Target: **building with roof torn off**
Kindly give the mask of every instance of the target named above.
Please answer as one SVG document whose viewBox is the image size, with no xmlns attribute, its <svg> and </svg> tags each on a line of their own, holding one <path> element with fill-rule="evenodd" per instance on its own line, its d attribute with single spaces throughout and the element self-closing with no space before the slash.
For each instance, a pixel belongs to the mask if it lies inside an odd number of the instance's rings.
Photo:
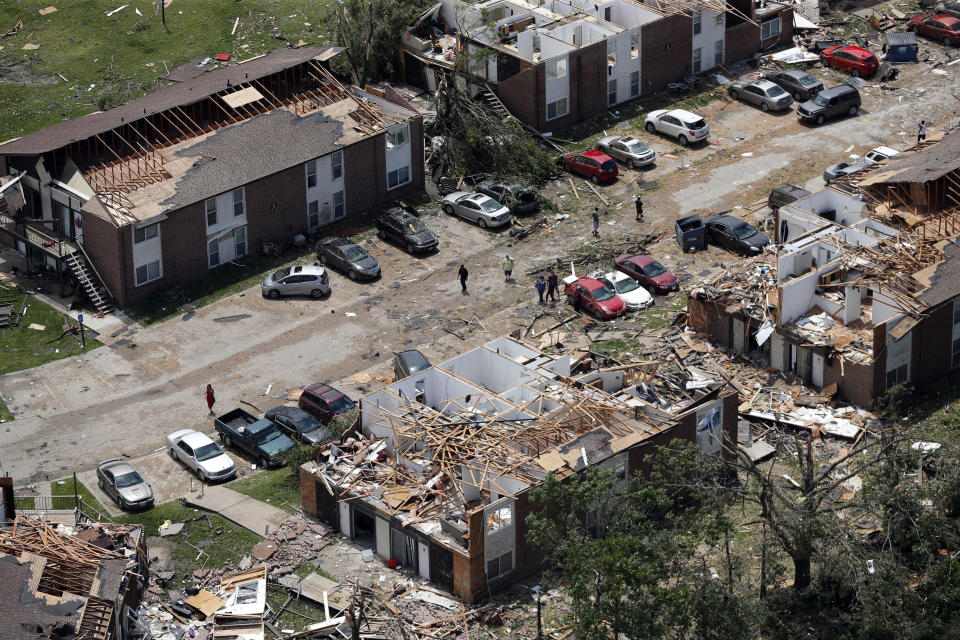
<svg viewBox="0 0 960 640">
<path fill-rule="evenodd" d="M 697 378 L 668 384 L 657 379 L 657 363 L 637 363 L 573 374 L 570 355 L 545 354 L 510 337 L 502 337 L 361 398 L 359 433 L 321 451 L 300 469 L 303 510 L 329 523 L 385 559 L 392 559 L 469 601 L 481 594 L 513 583 L 536 566 L 536 555 L 526 542 L 529 490 L 544 480 L 549 472 L 568 477 L 596 464 L 609 469 L 622 479 L 645 470 L 644 457 L 676 437 L 696 443 L 705 451 L 718 455 L 737 440 L 737 394 L 723 382 Z"/>
<path fill-rule="evenodd" d="M 0 195 L 0 240 L 26 253 L 29 266 L 43 265 L 62 273 L 71 271 L 98 309 L 143 299 L 171 286 L 206 276 L 209 271 L 244 256 L 259 253 L 267 243 L 283 242 L 423 188 L 422 117 L 401 98 L 387 90 L 383 97 L 341 84 L 324 66 L 341 49 L 285 49 L 193 77 L 117 107 L 58 124 L 0 145 Z"/>
<path fill-rule="evenodd" d="M 13 521 L 0 525 L 0 636 L 5 640 L 132 640 L 144 637 L 149 630 L 136 614 L 141 593 L 148 578 L 148 564 L 145 536 L 141 527 L 134 525 L 83 523 L 69 527 L 61 525 L 55 528 L 38 519 L 20 515 Z"/>
<path fill-rule="evenodd" d="M 756 356 L 765 366 L 792 374 L 807 384 L 838 394 L 860 406 L 868 406 L 892 386 L 901 384 L 924 388 L 960 367 L 960 168 L 960 131 L 950 132 L 938 140 L 934 138 L 883 162 L 835 181 L 829 188 L 782 207 L 776 217 L 777 253 L 762 255 L 690 289 L 688 315 L 690 324 L 737 352 Z"/>
<path fill-rule="evenodd" d="M 475 92 L 490 90 L 515 117 L 541 131 L 556 131 L 601 114 L 608 109 L 640 97 L 646 97 L 693 76 L 783 45 L 792 45 L 793 9 L 789 2 L 730 0 L 555 0 L 549 2 L 517 0 L 484 0 L 476 2 L 442 0 L 406 29 L 401 37 L 401 69 L 406 81 L 431 91 L 437 88 L 437 74 L 453 69 L 459 57 Z"/>
</svg>

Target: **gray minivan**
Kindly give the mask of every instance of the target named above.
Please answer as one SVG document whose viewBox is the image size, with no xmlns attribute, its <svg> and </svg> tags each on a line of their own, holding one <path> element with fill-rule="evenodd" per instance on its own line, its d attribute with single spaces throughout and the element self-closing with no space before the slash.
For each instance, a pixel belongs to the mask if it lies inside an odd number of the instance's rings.
<svg viewBox="0 0 960 640">
<path fill-rule="evenodd" d="M 861 98 L 857 89 L 848 84 L 843 84 L 820 91 L 814 98 L 800 105 L 797 109 L 798 116 L 801 120 L 821 124 L 826 120 L 845 114 L 856 115 L 861 104 Z"/>
</svg>

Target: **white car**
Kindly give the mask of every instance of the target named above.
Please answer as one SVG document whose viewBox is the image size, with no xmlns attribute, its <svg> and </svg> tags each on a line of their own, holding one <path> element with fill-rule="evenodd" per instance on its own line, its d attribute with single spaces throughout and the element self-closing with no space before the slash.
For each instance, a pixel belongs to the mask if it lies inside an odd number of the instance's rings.
<svg viewBox="0 0 960 640">
<path fill-rule="evenodd" d="M 456 215 L 475 222 L 482 228 L 502 226 L 510 223 L 512 218 L 510 209 L 484 194 L 458 191 L 449 194 L 442 199 L 442 207 L 445 212 L 451 215 Z"/>
<path fill-rule="evenodd" d="M 864 157 L 864 163 L 868 166 L 876 164 L 900 153 L 898 150 L 885 146 L 880 146 L 866 153 Z"/>
<path fill-rule="evenodd" d="M 593 277 L 615 292 L 625 303 L 629 311 L 635 311 L 653 306 L 654 302 L 653 298 L 649 291 L 628 275 L 619 271 L 612 271 L 607 273 L 594 275 Z"/>
<path fill-rule="evenodd" d="M 677 139 L 678 143 L 682 146 L 695 142 L 705 141 L 709 134 L 709 128 L 704 119 L 695 113 L 681 109 L 656 110 L 649 113 L 645 119 L 645 129 L 651 133 L 659 132 Z"/>
<path fill-rule="evenodd" d="M 183 429 L 168 435 L 166 439 L 166 445 L 172 458 L 178 460 L 195 473 L 200 480 L 224 480 L 234 477 L 238 471 L 232 459 L 221 449 L 219 445 L 206 435 L 191 429 Z"/>
</svg>

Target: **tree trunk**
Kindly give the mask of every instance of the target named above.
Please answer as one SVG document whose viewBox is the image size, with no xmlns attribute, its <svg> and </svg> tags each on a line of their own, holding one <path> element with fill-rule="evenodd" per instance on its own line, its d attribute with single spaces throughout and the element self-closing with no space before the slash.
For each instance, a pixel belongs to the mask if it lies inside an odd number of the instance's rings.
<svg viewBox="0 0 960 640">
<path fill-rule="evenodd" d="M 804 556 L 792 557 L 795 572 L 794 585 L 794 589 L 805 589 L 810 585 L 811 579 L 811 557 L 805 554 Z"/>
</svg>

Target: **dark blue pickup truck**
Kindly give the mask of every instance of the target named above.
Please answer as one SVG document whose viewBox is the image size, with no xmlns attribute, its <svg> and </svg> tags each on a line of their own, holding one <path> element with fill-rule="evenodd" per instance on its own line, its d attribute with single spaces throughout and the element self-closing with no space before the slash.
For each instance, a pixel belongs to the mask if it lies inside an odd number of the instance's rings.
<svg viewBox="0 0 960 640">
<path fill-rule="evenodd" d="M 237 408 L 215 419 L 214 426 L 225 446 L 232 446 L 244 451 L 254 458 L 262 468 L 280 464 L 280 457 L 282 453 L 293 448 L 295 444 L 290 438 L 283 434 L 271 420 L 258 418 L 241 408 Z"/>
</svg>

